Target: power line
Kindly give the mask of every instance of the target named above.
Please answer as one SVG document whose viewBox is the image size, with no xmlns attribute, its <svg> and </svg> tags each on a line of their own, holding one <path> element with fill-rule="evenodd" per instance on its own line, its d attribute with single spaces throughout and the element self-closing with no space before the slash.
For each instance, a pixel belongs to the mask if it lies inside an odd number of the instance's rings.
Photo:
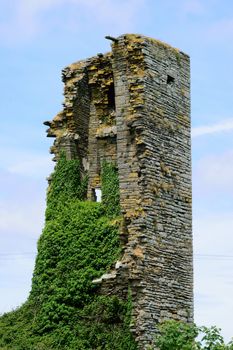
<svg viewBox="0 0 233 350">
<path fill-rule="evenodd" d="M 20 259 L 18 258 L 35 257 L 37 253 L 38 252 L 15 252 L 11 253 L 7 252 L 8 253 L 0 253 L 0 258 L 2 261 L 5 257 L 8 261 L 9 260 L 12 258 L 12 260 Z M 196 253 L 198 254 L 194 254 L 194 259 L 204 259 L 206 258 L 211 260 L 216 259 L 216 260 L 221 259 L 233 259 L 233 255 L 215 254 L 200 254 Z"/>
<path fill-rule="evenodd" d="M 206 258 L 213 259 L 233 259 L 233 255 L 229 255 L 217 254 L 194 254 L 194 260 L 195 258 L 198 259 Z"/>
<path fill-rule="evenodd" d="M 9 261 L 14 261 L 22 259 L 34 259 L 36 255 L 36 252 L 23 252 L 21 253 L 0 253 L 0 260 Z"/>
<path fill-rule="evenodd" d="M 34 254 L 35 256 L 36 252 L 15 252 L 13 253 L 0 253 L 0 256 L 17 256 L 26 255 L 30 255 Z"/>
</svg>

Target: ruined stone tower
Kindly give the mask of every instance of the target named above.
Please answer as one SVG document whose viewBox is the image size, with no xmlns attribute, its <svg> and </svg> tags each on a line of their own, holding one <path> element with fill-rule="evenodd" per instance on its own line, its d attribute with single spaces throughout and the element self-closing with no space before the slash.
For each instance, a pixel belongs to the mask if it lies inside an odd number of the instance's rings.
<svg viewBox="0 0 233 350">
<path fill-rule="evenodd" d="M 191 322 L 193 318 L 193 275 L 192 252 L 191 203 L 191 163 L 190 140 L 190 91 L 189 58 L 186 54 L 159 41 L 139 35 L 126 34 L 114 39 L 111 52 L 74 63 L 63 70 L 62 75 L 65 86 L 64 93 L 64 109 L 50 122 L 44 122 L 49 126 L 48 136 L 56 138 L 51 150 L 56 159 L 61 149 L 65 150 L 68 158 L 79 158 L 84 172 L 88 172 L 89 180 L 87 200 L 96 200 L 101 190 L 101 164 L 103 160 L 115 162 L 118 169 L 120 189 L 120 202 L 123 219 L 120 235 L 123 247 L 123 255 L 112 270 L 94 283 L 99 284 L 101 293 L 117 293 L 124 297 L 130 285 L 133 305 L 131 329 L 137 340 L 141 349 L 150 344 L 156 330 L 156 323 L 169 318 Z"/>
</svg>

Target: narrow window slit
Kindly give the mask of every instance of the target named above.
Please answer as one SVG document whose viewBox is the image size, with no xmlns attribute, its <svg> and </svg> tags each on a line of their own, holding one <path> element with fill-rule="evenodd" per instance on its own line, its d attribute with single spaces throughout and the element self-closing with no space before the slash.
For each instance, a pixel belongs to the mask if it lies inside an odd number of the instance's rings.
<svg viewBox="0 0 233 350">
<path fill-rule="evenodd" d="M 109 110 L 115 111 L 116 108 L 115 103 L 115 94 L 114 83 L 111 83 L 108 90 L 107 95 L 108 93 L 108 106 Z"/>
</svg>

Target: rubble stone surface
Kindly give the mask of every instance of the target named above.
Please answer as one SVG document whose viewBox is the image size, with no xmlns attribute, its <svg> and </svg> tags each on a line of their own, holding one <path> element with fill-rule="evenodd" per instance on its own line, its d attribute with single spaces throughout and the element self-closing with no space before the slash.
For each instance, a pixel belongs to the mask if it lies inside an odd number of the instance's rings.
<svg viewBox="0 0 233 350">
<path fill-rule="evenodd" d="M 120 189 L 120 202 L 123 221 L 120 234 L 122 238 L 123 250 L 122 260 L 116 263 L 115 269 L 94 282 L 101 286 L 101 293 L 106 294 L 116 293 L 126 298 L 129 286 L 131 291 L 133 304 L 131 329 L 141 349 L 145 349 L 152 342 L 156 328 L 156 324 L 166 319 L 175 319 L 189 322 L 193 321 L 193 279 L 191 191 L 190 92 L 190 66 L 189 57 L 181 51 L 159 41 L 139 35 L 125 34 L 113 41 L 111 52 L 72 64 L 62 71 L 64 85 L 64 109 L 50 122 L 44 122 L 50 127 L 47 131 L 49 137 L 55 137 L 55 142 L 51 148 L 56 160 L 61 150 L 65 150 L 67 157 L 80 159 L 83 172 L 88 172 L 89 180 L 87 198 L 95 201 L 95 188 L 101 188 L 101 163 L 105 161 L 116 162 L 118 170 Z"/>
</svg>

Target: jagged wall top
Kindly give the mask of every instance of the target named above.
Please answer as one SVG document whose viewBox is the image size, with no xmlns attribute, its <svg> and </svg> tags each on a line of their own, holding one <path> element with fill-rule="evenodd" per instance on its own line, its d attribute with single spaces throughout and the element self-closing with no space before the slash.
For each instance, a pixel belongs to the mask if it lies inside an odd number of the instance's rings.
<svg viewBox="0 0 233 350">
<path fill-rule="evenodd" d="M 117 291 L 122 295 L 131 289 L 133 305 L 132 314 L 133 320 L 131 329 L 143 350 L 152 341 L 156 323 L 168 318 L 192 321 L 193 315 L 192 237 L 191 212 L 190 89 L 189 57 L 179 50 L 159 41 L 139 35 L 127 34 L 116 38 L 112 44 L 112 52 L 95 56 L 72 64 L 63 70 L 64 92 L 64 109 L 50 122 L 45 123 L 49 126 L 48 135 L 56 138 L 51 150 L 56 159 L 60 150 L 64 149 L 69 158 L 79 158 L 83 171 L 88 173 L 89 182 L 87 196 L 89 200 L 95 200 L 94 190 L 101 187 L 101 165 L 103 161 L 114 162 L 118 168 L 122 221 L 121 234 L 123 245 L 123 255 L 119 266 L 125 267 L 112 272 L 110 281 L 101 279 L 103 293 L 110 294 Z"/>
</svg>

